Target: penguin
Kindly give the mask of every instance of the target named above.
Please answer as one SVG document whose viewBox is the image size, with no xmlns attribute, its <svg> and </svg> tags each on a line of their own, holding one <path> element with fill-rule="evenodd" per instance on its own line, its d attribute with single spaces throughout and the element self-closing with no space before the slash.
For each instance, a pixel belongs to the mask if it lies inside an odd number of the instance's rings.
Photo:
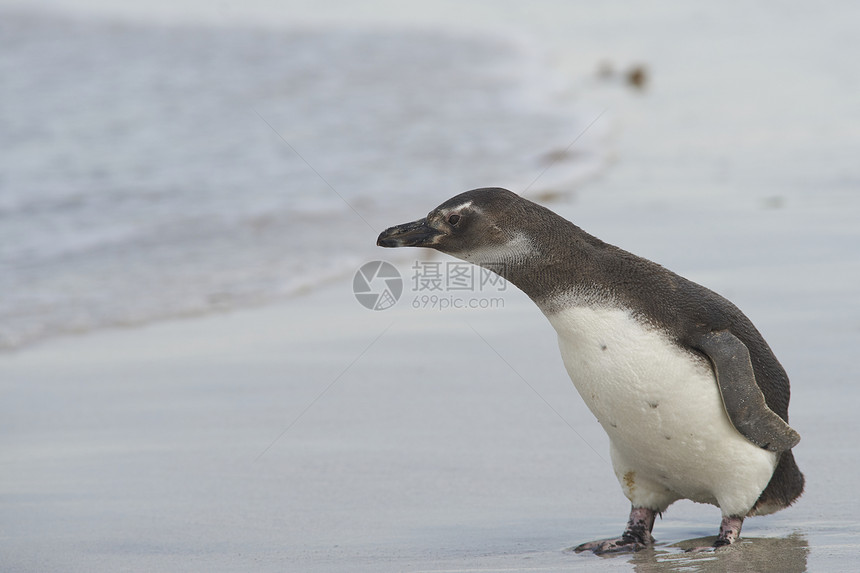
<svg viewBox="0 0 860 573">
<path fill-rule="evenodd" d="M 575 387 L 609 437 L 611 461 L 617 479 L 632 508 L 621 537 L 584 543 L 572 549 L 600 554 L 638 550 L 652 545 L 654 520 L 679 498 L 716 505 L 723 517 L 713 549 L 736 543 L 745 517 L 769 514 L 792 505 L 803 492 L 805 480 L 791 452 L 801 438 L 788 424 L 789 378 L 768 345 L 749 319 L 726 298 L 651 261 L 601 241 L 550 210 L 503 188 L 480 188 L 457 195 L 431 211 L 425 218 L 388 228 L 378 236 L 378 247 L 427 247 L 489 269 L 524 291 L 545 315 L 557 333 L 563 363 Z"/>
</svg>

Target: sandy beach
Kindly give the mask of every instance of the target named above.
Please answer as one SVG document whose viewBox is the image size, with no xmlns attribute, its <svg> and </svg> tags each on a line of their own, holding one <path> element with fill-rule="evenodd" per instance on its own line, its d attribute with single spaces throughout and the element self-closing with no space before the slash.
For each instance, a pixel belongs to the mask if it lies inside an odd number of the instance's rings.
<svg viewBox="0 0 860 573">
<path fill-rule="evenodd" d="M 832 324 L 791 318 L 781 325 L 778 316 L 760 321 L 794 376 L 793 422 L 805 439 L 796 452 L 810 487 L 795 508 L 746 522 L 742 544 L 716 554 L 692 555 L 681 552 L 694 539 L 714 535 L 720 512 L 713 507 L 678 502 L 655 527 L 655 550 L 607 559 L 562 551 L 583 540 L 617 534 L 628 508 L 609 466 L 606 437 L 568 382 L 546 321 L 519 292 L 507 293 L 503 310 L 456 313 L 401 309 L 373 313 L 357 304 L 345 283 L 332 286 L 282 305 L 223 315 L 69 338 L 3 358 L 0 374 L 3 384 L 3 559 L 5 571 L 181 570 L 186 571 L 674 571 L 848 571 L 857 549 L 856 503 L 835 496 L 850 489 L 856 467 L 853 446 L 839 437 L 853 422 L 853 403 L 836 394 L 848 387 L 848 362 L 834 362 Z M 815 348 L 795 332 L 797 328 L 815 329 Z M 749 311 L 767 318 L 767 303 Z M 815 376 L 825 370 L 831 373 L 826 383 Z"/>
<path fill-rule="evenodd" d="M 381 219 L 371 206 L 356 205 L 360 220 L 345 228 L 314 224 L 321 238 L 354 246 L 359 261 L 391 261 L 404 279 L 404 291 L 392 309 L 373 311 L 363 307 L 353 294 L 355 265 L 290 297 L 237 309 L 56 337 L 0 354 L 0 570 L 9 572 L 176 571 L 426 572 L 483 571 L 853 571 L 860 548 L 860 506 L 852 493 L 859 464 L 855 351 L 860 345 L 860 249 L 858 173 L 857 38 L 847 33 L 856 9 L 838 2 L 831 12 L 750 13 L 736 7 L 702 14 L 660 3 L 631 12 L 538 4 L 528 16 L 479 2 L 409 10 L 379 1 L 363 13 L 340 3 L 291 6 L 305 25 L 416 26 L 499 34 L 502 29 L 536 39 L 553 67 L 571 82 L 561 94 L 604 122 L 614 158 L 605 170 L 564 189 L 538 166 L 516 184 L 540 201 L 607 242 L 645 256 L 728 297 L 752 319 L 792 378 L 791 424 L 803 437 L 794 452 L 808 485 L 795 507 L 744 522 L 742 543 L 714 553 L 688 554 L 683 550 L 718 532 L 718 508 L 678 501 L 656 522 L 654 549 L 604 558 L 564 551 L 577 543 L 620 534 L 629 508 L 608 462 L 608 439 L 569 381 L 559 356 L 554 331 L 531 301 L 512 286 L 456 294 L 470 300 L 495 300 L 491 308 L 428 308 L 411 280 L 416 262 L 448 262 L 443 256 L 377 249 L 375 239 L 381 229 L 420 216 L 461 189 L 440 188 L 419 201 L 398 207 L 402 220 Z M 279 9 L 261 1 L 235 17 L 282 27 L 291 22 Z M 167 3 L 155 2 L 152 14 L 164 19 L 200 17 L 202 8 L 189 1 L 179 16 Z M 648 67 L 646 89 L 630 88 L 622 75 L 634 63 Z M 117 11 L 94 3 L 59 2 L 62 9 Z M 612 63 L 612 78 L 597 77 L 600 62 Z M 129 7 L 122 18 L 144 17 Z"/>
</svg>

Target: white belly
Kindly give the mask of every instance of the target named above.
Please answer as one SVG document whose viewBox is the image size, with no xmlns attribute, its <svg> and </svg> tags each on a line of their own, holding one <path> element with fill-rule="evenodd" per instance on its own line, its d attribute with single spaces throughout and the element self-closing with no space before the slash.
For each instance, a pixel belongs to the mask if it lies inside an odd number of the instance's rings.
<svg viewBox="0 0 860 573">
<path fill-rule="evenodd" d="M 725 515 L 745 515 L 767 485 L 776 464 L 776 455 L 752 444 L 733 427 L 725 411 L 710 362 L 681 348 L 659 331 L 636 320 L 629 311 L 617 308 L 574 307 L 547 316 L 557 332 L 564 364 L 575 386 L 610 438 L 613 467 L 627 497 L 636 505 L 663 511 L 672 502 L 681 498 L 718 505 Z"/>
</svg>

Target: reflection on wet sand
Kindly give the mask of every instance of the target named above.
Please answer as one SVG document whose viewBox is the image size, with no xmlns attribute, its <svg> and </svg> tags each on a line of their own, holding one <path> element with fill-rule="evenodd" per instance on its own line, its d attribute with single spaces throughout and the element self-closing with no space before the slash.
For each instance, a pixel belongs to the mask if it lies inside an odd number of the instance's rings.
<svg viewBox="0 0 860 573">
<path fill-rule="evenodd" d="M 672 571 L 683 571 L 687 573 L 698 573 L 725 572 L 736 573 L 770 571 L 779 571 L 785 573 L 799 573 L 807 571 L 807 562 L 809 551 L 808 541 L 802 533 L 793 533 L 783 538 L 743 538 L 734 545 L 717 550 L 698 553 L 687 553 L 687 549 L 711 545 L 716 537 L 709 537 L 687 540 L 670 545 L 660 546 L 638 552 L 632 556 L 630 562 L 637 573 L 652 573 Z"/>
</svg>

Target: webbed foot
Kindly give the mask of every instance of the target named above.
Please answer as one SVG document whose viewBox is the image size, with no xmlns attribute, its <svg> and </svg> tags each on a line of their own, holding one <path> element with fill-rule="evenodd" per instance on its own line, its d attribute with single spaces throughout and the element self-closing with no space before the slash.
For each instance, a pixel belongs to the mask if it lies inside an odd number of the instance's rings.
<svg viewBox="0 0 860 573">
<path fill-rule="evenodd" d="M 687 550 L 687 552 L 699 552 L 712 551 L 734 544 L 739 538 L 744 517 L 730 516 L 723 516 L 721 523 L 719 535 L 712 546 L 697 547 Z"/>
<path fill-rule="evenodd" d="M 573 548 L 576 553 L 589 550 L 597 554 L 604 554 L 628 552 L 634 552 L 650 546 L 654 543 L 651 533 L 656 515 L 654 510 L 634 507 L 631 510 L 629 519 L 625 530 L 620 538 L 600 540 L 584 543 Z"/>
<path fill-rule="evenodd" d="M 584 543 L 572 549 L 577 553 L 589 550 L 599 555 L 604 554 L 631 552 L 635 552 L 648 547 L 649 544 L 627 538 L 623 536 L 615 539 L 600 540 Z"/>
</svg>

